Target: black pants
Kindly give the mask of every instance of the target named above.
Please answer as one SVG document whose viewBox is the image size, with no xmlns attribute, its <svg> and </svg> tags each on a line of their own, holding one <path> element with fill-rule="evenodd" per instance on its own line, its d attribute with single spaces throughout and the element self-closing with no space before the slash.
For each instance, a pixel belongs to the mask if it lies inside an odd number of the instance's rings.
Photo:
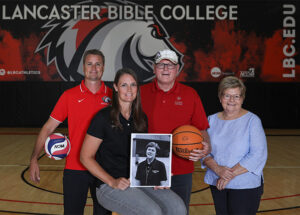
<svg viewBox="0 0 300 215">
<path fill-rule="evenodd" d="M 107 210 L 100 205 L 97 200 L 96 194 L 95 179 L 88 171 L 72 170 L 66 169 L 64 170 L 63 181 L 64 203 L 64 215 L 83 215 L 87 197 L 88 191 L 90 189 L 91 194 L 93 201 L 93 215 L 102 215 L 111 214 L 111 212 Z"/>
<path fill-rule="evenodd" d="M 210 186 L 211 191 L 213 198 L 215 206 L 216 214 L 219 215 L 255 215 L 259 207 L 261 197 L 263 193 L 263 183 L 260 187 L 251 189 L 225 189 L 220 191 L 214 186 Z"/>
<path fill-rule="evenodd" d="M 177 195 L 181 197 L 185 204 L 187 209 L 187 215 L 189 214 L 189 206 L 191 193 L 192 187 L 192 173 L 188 173 L 190 174 L 176 175 L 172 176 L 171 179 L 171 190 L 175 192 Z"/>
</svg>

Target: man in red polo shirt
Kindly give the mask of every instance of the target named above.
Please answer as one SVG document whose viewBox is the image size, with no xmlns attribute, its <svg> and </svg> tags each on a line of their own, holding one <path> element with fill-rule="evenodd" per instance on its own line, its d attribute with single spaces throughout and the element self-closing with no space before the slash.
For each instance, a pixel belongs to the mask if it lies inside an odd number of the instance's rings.
<svg viewBox="0 0 300 215">
<path fill-rule="evenodd" d="M 141 92 L 142 106 L 148 118 L 148 129 L 149 133 L 171 133 L 178 127 L 184 125 L 194 125 L 201 131 L 204 137 L 204 146 L 203 150 L 195 150 L 191 153 L 190 160 L 181 158 L 173 153 L 172 158 L 172 174 L 171 189 L 179 195 L 184 200 L 188 212 L 192 183 L 192 173 L 194 170 L 194 165 L 193 161 L 197 161 L 203 157 L 210 153 L 210 144 L 209 137 L 206 130 L 209 126 L 205 112 L 200 98 L 196 91 L 192 88 L 175 81 L 179 72 L 178 57 L 174 51 L 168 50 L 162 50 L 155 55 L 154 73 L 156 77 L 154 81 L 141 87 Z"/>
<path fill-rule="evenodd" d="M 68 117 L 68 125 L 69 137 L 71 145 L 71 150 L 69 154 L 66 158 L 63 180 L 64 202 L 64 214 L 83 214 L 89 187 L 93 197 L 94 207 L 94 214 L 102 214 L 107 212 L 98 204 L 95 194 L 94 178 L 84 167 L 80 161 L 80 150 L 90 122 L 94 115 L 101 109 L 110 103 L 112 92 L 101 80 L 104 70 L 105 57 L 101 51 L 94 49 L 85 52 L 83 59 L 83 69 L 85 78 L 80 85 L 65 91 L 61 96 L 55 106 L 48 120 L 43 126 L 37 138 L 30 162 L 30 176 L 31 180 L 37 183 L 40 181 L 40 174 L 38 162 L 38 157 L 44 146 L 46 138 L 55 131 L 56 128 Z"/>
</svg>

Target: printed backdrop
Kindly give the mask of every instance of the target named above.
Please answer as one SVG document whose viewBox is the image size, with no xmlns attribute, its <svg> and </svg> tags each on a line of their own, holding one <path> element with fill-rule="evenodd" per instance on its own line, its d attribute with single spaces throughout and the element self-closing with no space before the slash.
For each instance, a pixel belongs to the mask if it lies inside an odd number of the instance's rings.
<svg viewBox="0 0 300 215">
<path fill-rule="evenodd" d="M 142 82 L 150 81 L 153 77 L 153 69 L 152 59 L 157 51 L 166 48 L 176 51 L 180 58 L 180 69 L 179 80 L 186 82 L 215 82 L 227 75 L 235 75 L 247 81 L 272 82 L 300 82 L 299 37 L 299 13 L 300 5 L 299 1 L 244 1 L 193 1 L 189 0 L 157 1 L 117 1 L 109 0 L 63 1 L 55 0 L 34 1 L 0 0 L 0 81 L 78 81 L 83 78 L 82 65 L 82 57 L 85 50 L 95 48 L 101 50 L 106 55 L 105 70 L 103 80 L 112 81 L 117 70 L 123 67 L 129 67 L 136 71 Z"/>
</svg>

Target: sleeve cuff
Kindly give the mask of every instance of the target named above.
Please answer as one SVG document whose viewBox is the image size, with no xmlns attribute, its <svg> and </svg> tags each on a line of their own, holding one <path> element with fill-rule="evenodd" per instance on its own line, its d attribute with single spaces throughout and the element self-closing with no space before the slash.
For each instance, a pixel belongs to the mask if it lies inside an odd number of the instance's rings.
<svg viewBox="0 0 300 215">
<path fill-rule="evenodd" d="M 201 164 L 201 168 L 204 169 L 207 167 L 204 163 L 203 163 L 205 159 L 209 157 L 213 157 L 211 153 L 208 154 L 204 157 L 200 159 Z"/>
</svg>

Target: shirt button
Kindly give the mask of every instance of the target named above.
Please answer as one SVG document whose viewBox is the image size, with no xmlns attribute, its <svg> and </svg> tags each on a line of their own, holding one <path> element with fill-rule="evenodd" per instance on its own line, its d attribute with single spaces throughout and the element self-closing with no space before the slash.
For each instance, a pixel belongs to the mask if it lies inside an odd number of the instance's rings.
<svg viewBox="0 0 300 215">
<path fill-rule="evenodd" d="M 130 126 L 130 123 L 126 124 L 129 126 Z"/>
<path fill-rule="evenodd" d="M 164 101 L 163 99 L 163 103 L 166 103 L 165 99 Z"/>
</svg>

